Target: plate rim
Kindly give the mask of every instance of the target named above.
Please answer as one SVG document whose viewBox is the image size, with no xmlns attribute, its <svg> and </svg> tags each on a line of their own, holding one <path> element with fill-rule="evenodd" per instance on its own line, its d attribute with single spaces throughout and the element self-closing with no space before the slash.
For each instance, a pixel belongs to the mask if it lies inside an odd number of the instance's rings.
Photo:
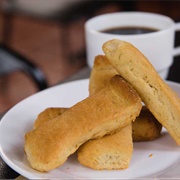
<svg viewBox="0 0 180 180">
<path fill-rule="evenodd" d="M 81 79 L 68 82 L 67 82 L 50 87 L 42 91 L 41 91 L 29 96 L 22 100 L 12 107 L 5 113 L 0 122 L 0 130 L 1 128 L 2 122 L 4 123 L 6 119 L 6 115 L 10 113 L 14 110 L 13 109 L 23 102 L 26 101 L 31 98 L 38 95 L 38 94 L 45 93 L 52 90 L 52 89 L 56 89 L 65 85 L 70 85 L 80 83 L 78 82 L 85 83 L 83 82 L 88 83 L 89 79 L 90 78 L 84 78 L 86 79 Z M 43 178 L 41 177 L 35 177 L 32 173 L 32 172 L 25 171 L 16 164 L 11 161 L 5 154 L 5 153 L 2 148 L 1 141 L 0 144 L 0 153 L 1 157 L 5 162 L 5 163 L 9 166 L 15 171 L 21 175 L 27 178 L 33 179 L 36 178 Z M 179 91 L 180 89 L 180 83 L 172 81 L 166 80 L 166 83 L 171 86 L 174 85 L 179 87 Z M 178 163 L 179 165 L 180 161 L 180 157 L 174 164 Z M 164 168 L 163 173 L 165 170 Z M 72 178 L 74 178 L 73 176 Z"/>
</svg>

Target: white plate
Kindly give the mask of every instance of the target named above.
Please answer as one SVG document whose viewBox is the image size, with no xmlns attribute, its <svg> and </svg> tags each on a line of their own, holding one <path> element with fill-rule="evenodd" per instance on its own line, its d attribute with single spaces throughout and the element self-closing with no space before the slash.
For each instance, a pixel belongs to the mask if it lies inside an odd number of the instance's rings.
<svg viewBox="0 0 180 180">
<path fill-rule="evenodd" d="M 66 163 L 60 167 L 47 173 L 42 173 L 32 169 L 26 159 L 26 156 L 23 149 L 24 143 L 24 134 L 28 131 L 32 129 L 33 123 L 39 113 L 47 107 L 69 107 L 88 96 L 88 80 L 86 79 L 56 86 L 48 89 L 29 97 L 16 105 L 2 118 L 0 125 L 0 149 L 1 155 L 4 160 L 9 166 L 22 175 L 30 179 L 38 179 L 36 178 L 50 179 L 54 178 L 63 179 L 69 178 L 70 179 L 119 179 L 126 178 L 131 179 L 145 177 L 169 177 L 173 176 L 180 177 L 179 171 L 175 172 L 173 171 L 175 166 L 179 166 L 180 154 L 180 147 L 178 147 L 174 141 L 164 129 L 161 137 L 155 141 L 139 143 L 134 143 L 134 150 L 132 159 L 129 168 L 125 170 L 97 171 L 80 165 L 75 155 L 70 156 Z M 180 98 L 180 84 L 169 82 L 167 83 L 177 92 Z M 167 170 L 170 172 L 168 175 Z M 161 175 L 165 173 L 167 175 Z"/>
</svg>

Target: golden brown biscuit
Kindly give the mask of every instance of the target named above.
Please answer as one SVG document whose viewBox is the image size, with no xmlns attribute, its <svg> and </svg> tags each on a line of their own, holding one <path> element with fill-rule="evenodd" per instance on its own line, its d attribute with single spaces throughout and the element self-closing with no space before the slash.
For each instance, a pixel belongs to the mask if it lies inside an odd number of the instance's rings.
<svg viewBox="0 0 180 180">
<path fill-rule="evenodd" d="M 155 139 L 159 137 L 161 133 L 162 127 L 162 126 L 153 115 L 147 108 L 148 107 L 143 106 L 143 107 L 140 114 L 132 124 L 132 134 L 133 140 L 134 142 L 145 141 L 150 141 Z"/>
<path fill-rule="evenodd" d="M 140 114 L 132 124 L 132 137 L 134 142 L 143 141 L 150 141 L 155 139 L 159 137 L 161 133 L 162 127 L 162 126 L 153 115 L 147 108 L 148 107 L 143 106 Z M 36 124 L 35 128 L 39 127 L 40 126 L 44 123 L 48 121 L 52 120 L 67 110 L 69 108 L 63 108 L 59 107 L 61 108 L 48 108 L 41 112 L 37 119 L 36 119 L 34 124 Z M 52 116 L 49 116 L 49 114 L 52 114 Z M 43 120 L 41 119 L 42 117 L 43 119 Z M 36 122 L 37 120 L 38 122 L 38 123 Z"/>
<path fill-rule="evenodd" d="M 132 135 L 132 124 L 130 124 L 111 135 L 107 135 L 99 139 L 91 140 L 83 144 L 78 150 L 78 159 L 81 164 L 88 167 L 93 168 L 91 169 L 102 170 L 125 169 L 129 167 L 130 162 L 132 155 L 133 150 Z"/>
<path fill-rule="evenodd" d="M 106 86 L 109 81 L 114 75 L 118 74 L 114 67 L 112 66 L 104 55 L 99 55 L 95 57 L 93 68 L 92 68 L 89 80 L 89 95 L 92 95 L 96 93 L 100 90 Z"/>
<path fill-rule="evenodd" d="M 45 123 L 37 128 L 25 134 L 25 146 L 24 146 L 28 161 L 33 168 L 40 171 L 48 171 L 62 165 L 66 161 L 68 157 L 72 154 L 78 149 L 80 145 L 91 139 L 99 138 L 129 124 L 138 116 L 142 107 L 141 100 L 139 96 L 129 83 L 128 83 L 123 79 L 120 76 L 116 75 L 110 81 L 106 87 L 97 93 L 79 102 L 73 106 L 61 115 L 54 119 L 50 121 Z"/>
<path fill-rule="evenodd" d="M 161 124 L 167 129 L 170 134 L 174 139 L 179 146 L 180 144 L 180 101 L 178 97 L 175 93 L 160 77 L 154 68 L 150 63 L 146 57 L 136 48 L 131 44 L 127 42 L 119 40 L 114 39 L 107 42 L 103 45 L 103 50 L 106 56 L 109 61 L 121 76 L 129 82 L 136 90 L 147 107 Z"/>
</svg>

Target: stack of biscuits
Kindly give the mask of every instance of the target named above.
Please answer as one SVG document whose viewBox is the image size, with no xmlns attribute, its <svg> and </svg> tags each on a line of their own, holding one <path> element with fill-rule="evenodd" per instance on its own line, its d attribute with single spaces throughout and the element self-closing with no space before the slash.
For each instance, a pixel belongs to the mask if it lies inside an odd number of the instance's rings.
<svg viewBox="0 0 180 180">
<path fill-rule="evenodd" d="M 72 153 L 77 152 L 78 161 L 83 165 L 93 169 L 100 170 L 106 169 L 110 170 L 115 169 L 125 169 L 129 167 L 132 156 L 133 148 L 133 142 L 142 141 L 151 141 L 159 137 L 161 133 L 162 127 L 166 128 L 169 133 L 178 145 L 180 145 L 180 109 L 180 100 L 173 90 L 167 85 L 165 81 L 161 79 L 154 68 L 147 59 L 138 49 L 128 42 L 114 39 L 107 42 L 102 46 L 105 55 L 99 55 L 95 58 L 94 65 L 91 72 L 89 84 L 89 97 L 68 108 L 60 107 L 51 107 L 46 109 L 40 113 L 34 123 L 33 130 L 25 134 L 25 144 L 24 149 L 31 167 L 42 172 L 49 171 L 62 165 Z"/>
</svg>

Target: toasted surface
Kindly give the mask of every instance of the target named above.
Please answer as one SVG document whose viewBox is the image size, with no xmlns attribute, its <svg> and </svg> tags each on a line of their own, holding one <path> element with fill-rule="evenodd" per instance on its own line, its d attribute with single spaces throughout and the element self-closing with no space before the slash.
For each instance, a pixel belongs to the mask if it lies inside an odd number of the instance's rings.
<svg viewBox="0 0 180 180">
<path fill-rule="evenodd" d="M 161 124 L 167 129 L 170 134 L 174 139 L 179 146 L 180 144 L 180 101 L 178 97 L 175 93 L 160 77 L 154 68 L 150 63 L 146 57 L 136 48 L 131 44 L 127 42 L 114 39 L 116 40 L 111 40 L 107 42 L 103 45 L 103 50 L 108 60 L 114 67 L 120 75 L 130 83 L 136 90 L 147 107 Z"/>
<path fill-rule="evenodd" d="M 120 128 L 124 127 L 131 123 L 139 114 L 142 107 L 140 98 L 136 91 L 132 87 L 132 86 L 119 76 L 117 75 L 111 79 L 106 88 L 103 89 L 97 93 L 79 102 L 73 106 L 61 115 L 51 121 L 47 122 L 35 129 L 25 134 L 25 146 L 24 146 L 27 158 L 33 168 L 40 171 L 48 171 L 53 169 L 63 164 L 67 160 L 68 156 L 75 152 L 79 147 L 81 145 L 88 140 L 102 137 L 105 135 L 113 132 Z"/>
<path fill-rule="evenodd" d="M 40 126 L 44 123 L 55 118 L 64 113 L 67 109 L 68 108 L 57 108 L 49 107 L 51 108 L 47 108 L 39 114 L 37 118 L 34 123 L 34 128 L 36 128 Z"/>
<path fill-rule="evenodd" d="M 78 150 L 78 158 L 79 162 L 83 165 L 97 170 L 101 170 L 105 169 L 109 170 L 116 169 L 125 169 L 129 167 L 130 162 L 132 155 L 133 150 L 132 135 L 132 126 L 131 124 L 121 129 L 117 132 L 113 134 L 104 136 L 104 137 L 99 139 L 91 140 L 82 145 Z"/>
<path fill-rule="evenodd" d="M 145 141 L 150 141 L 155 139 L 159 137 L 161 133 L 162 127 L 162 126 L 153 115 L 147 108 L 148 107 L 143 106 L 143 107 L 140 114 L 132 124 L 132 134 L 133 140 L 134 142 Z"/>
</svg>

